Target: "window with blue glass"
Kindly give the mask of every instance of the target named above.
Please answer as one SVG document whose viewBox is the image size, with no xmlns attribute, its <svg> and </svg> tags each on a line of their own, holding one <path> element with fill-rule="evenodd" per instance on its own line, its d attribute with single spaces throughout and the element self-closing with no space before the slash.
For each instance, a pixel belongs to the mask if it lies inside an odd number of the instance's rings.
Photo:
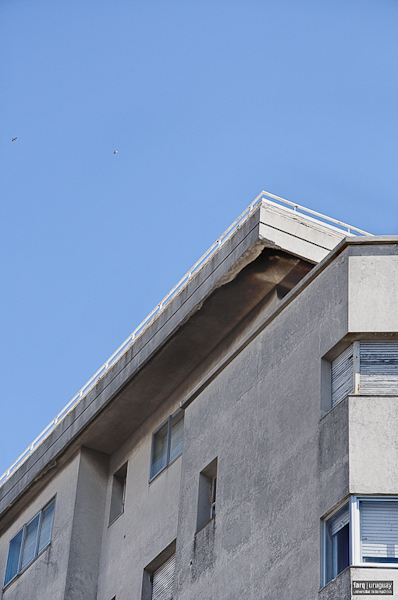
<svg viewBox="0 0 398 600">
<path fill-rule="evenodd" d="M 52 532 L 55 504 L 55 499 L 48 504 L 26 524 L 23 527 L 10 541 L 6 571 L 4 585 L 5 586 L 29 566 L 38 555 L 50 544 Z"/>
<path fill-rule="evenodd" d="M 324 520 L 324 556 L 323 581 L 324 585 L 336 577 L 348 566 L 362 566 L 398 568 L 398 498 L 394 496 L 353 496 L 348 499 L 345 505 Z"/>
<path fill-rule="evenodd" d="M 179 410 L 171 416 L 154 432 L 152 440 L 151 466 L 150 475 L 150 479 L 153 478 L 170 464 L 182 453 L 183 446 L 184 412 Z"/>
</svg>

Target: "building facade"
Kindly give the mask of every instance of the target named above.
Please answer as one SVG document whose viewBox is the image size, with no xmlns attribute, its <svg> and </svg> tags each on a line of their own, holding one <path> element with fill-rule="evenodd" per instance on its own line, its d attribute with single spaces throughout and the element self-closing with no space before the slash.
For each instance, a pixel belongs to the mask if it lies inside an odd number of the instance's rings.
<svg viewBox="0 0 398 600">
<path fill-rule="evenodd" d="M 350 599 L 360 595 L 398 595 L 398 237 L 376 237 L 344 230 L 342 225 L 283 204 L 263 193 L 127 345 L 30 451 L 0 481 L 0 572 L 3 600 L 209 600 L 214 599 L 315 600 Z"/>
</svg>

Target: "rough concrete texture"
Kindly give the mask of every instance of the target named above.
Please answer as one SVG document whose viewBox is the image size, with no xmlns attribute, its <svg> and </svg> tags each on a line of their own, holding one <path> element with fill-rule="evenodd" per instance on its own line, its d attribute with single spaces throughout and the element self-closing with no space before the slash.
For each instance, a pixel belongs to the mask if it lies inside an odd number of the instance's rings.
<svg viewBox="0 0 398 600">
<path fill-rule="evenodd" d="M 319 452 L 318 456 L 319 464 L 318 468 L 319 478 L 319 512 L 320 516 L 324 516 L 328 512 L 336 507 L 349 493 L 349 448 L 349 444 L 351 440 L 349 433 L 349 418 L 348 399 L 345 399 L 334 407 L 320 422 L 319 437 Z"/>
<path fill-rule="evenodd" d="M 350 249 L 349 270 L 349 332 L 398 332 L 398 245 L 373 245 L 364 249 L 360 247 Z"/>
<path fill-rule="evenodd" d="M 328 267 L 251 342 L 186 409 L 181 493 L 177 542 L 177 564 L 176 599 L 181 600 L 200 598 L 247 598 L 308 600 L 318 596 L 320 576 L 320 496 L 326 508 L 334 494 L 339 502 L 348 488 L 347 449 L 324 449 L 324 454 L 334 453 L 338 466 L 327 456 L 320 460 L 319 431 L 327 419 L 320 424 L 321 357 L 347 333 L 347 298 L 346 258 L 342 257 Z M 198 541 L 195 532 L 199 474 L 216 455 L 218 459 L 218 483 L 213 554 L 215 564 L 200 577 L 191 575 L 201 570 L 196 566 Z M 335 471 L 341 482 L 340 491 L 336 494 L 334 482 L 327 477 L 320 483 L 319 470 L 321 466 Z M 341 435 L 336 424 L 334 436 Z M 209 539 L 199 541 L 208 544 Z"/>
<path fill-rule="evenodd" d="M 319 594 L 319 600 L 351 600 L 351 583 L 350 568 L 347 568 L 334 579 L 328 583 L 325 587 L 322 588 Z"/>
<path fill-rule="evenodd" d="M 177 458 L 171 465 L 149 484 L 149 476 L 152 432 L 171 414 L 178 408 L 178 403 L 165 402 L 111 458 L 106 507 L 102 542 L 100 572 L 98 584 L 98 600 L 109 600 L 115 596 L 119 599 L 141 598 L 141 592 L 144 569 L 166 548 L 175 540 L 177 533 L 177 523 L 180 485 L 181 457 Z M 121 467 L 127 460 L 128 464 L 124 513 L 109 526 L 110 495 L 111 491 L 111 475 Z"/>
<path fill-rule="evenodd" d="M 368 581 L 393 581 L 393 595 L 388 595 L 388 598 L 398 598 L 398 570 L 389 568 L 357 567 L 349 567 L 341 573 L 320 590 L 319 596 L 319 600 L 356 600 L 364 595 L 352 594 L 352 585 L 353 581 L 359 582 Z M 372 595 L 372 597 L 381 598 L 381 595 Z"/>
<path fill-rule="evenodd" d="M 336 251 L 311 270 L 309 262 L 274 247 L 264 248 L 264 237 L 261 252 L 254 252 L 255 260 L 235 268 L 231 256 L 237 247 L 225 249 L 226 265 L 208 285 L 208 292 L 188 306 L 180 299 L 186 317 L 179 323 L 177 312 L 170 314 L 122 361 L 123 365 L 106 376 L 27 465 L 4 488 L 0 549 L 0 574 L 4 574 L 10 538 L 56 493 L 57 501 L 51 546 L 2 593 L 7 600 L 96 599 L 141 600 L 144 581 L 147 599 L 149 579 L 142 576 L 176 540 L 175 600 L 244 598 L 250 600 L 325 600 L 350 598 L 351 577 L 370 579 L 368 568 L 347 570 L 319 592 L 321 564 L 321 518 L 330 513 L 349 493 L 398 494 L 396 433 L 398 416 L 394 398 L 350 397 L 331 409 L 330 386 L 330 360 L 356 336 L 372 335 L 370 328 L 355 332 L 351 328 L 353 314 L 359 323 L 377 325 L 370 305 L 351 291 L 359 286 L 364 294 L 370 292 L 367 263 L 358 261 L 362 256 L 374 262 L 379 254 L 382 273 L 391 265 L 391 242 L 342 243 Z M 183 402 L 185 408 L 184 454 L 149 483 L 152 434 Z M 217 457 L 217 493 L 215 518 L 196 532 L 200 473 Z M 124 512 L 109 526 L 112 476 L 128 462 Z M 395 579 L 395 569 L 371 568 L 373 578 Z M 386 310 L 391 318 L 381 333 L 394 334 L 393 302 L 385 301 Z M 57 458 L 45 475 L 46 457 Z M 242 229 L 241 241 L 251 233 Z"/>
<path fill-rule="evenodd" d="M 350 493 L 359 494 L 398 494 L 398 399 L 394 397 L 376 397 L 352 396 L 348 398 L 349 404 L 349 479 Z"/>
<path fill-rule="evenodd" d="M 65 600 L 96 600 L 102 536 L 102 525 L 105 519 L 105 505 L 108 476 L 109 457 L 100 453 L 88 449 L 82 448 L 80 456 L 80 461 L 73 515 L 70 549 L 69 553 L 67 577 L 64 596 Z"/>
</svg>

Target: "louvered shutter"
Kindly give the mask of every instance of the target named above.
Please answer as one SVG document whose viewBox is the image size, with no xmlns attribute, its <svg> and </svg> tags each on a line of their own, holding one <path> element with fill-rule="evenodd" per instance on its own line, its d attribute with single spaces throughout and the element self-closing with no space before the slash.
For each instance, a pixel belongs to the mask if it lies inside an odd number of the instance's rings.
<svg viewBox="0 0 398 600">
<path fill-rule="evenodd" d="M 329 529 L 331 536 L 335 535 L 345 526 L 349 523 L 350 518 L 349 509 L 348 505 L 340 511 L 337 515 L 330 520 Z"/>
<path fill-rule="evenodd" d="M 52 529 L 54 516 L 54 512 L 55 502 L 52 502 L 43 512 L 41 525 L 38 551 L 39 553 L 50 543 L 51 539 Z"/>
<path fill-rule="evenodd" d="M 398 395 L 398 341 L 360 341 L 360 394 Z"/>
<path fill-rule="evenodd" d="M 353 345 L 351 345 L 339 356 L 332 362 L 332 406 L 334 406 L 348 395 L 353 393 L 354 389 L 354 368 L 353 349 Z"/>
<path fill-rule="evenodd" d="M 388 559 L 392 559 L 391 562 L 397 562 L 398 556 L 398 501 L 370 501 L 362 500 L 360 504 L 361 547 L 362 561 L 367 562 L 385 562 L 389 562 Z"/>
<path fill-rule="evenodd" d="M 33 521 L 27 525 L 26 530 L 25 538 L 23 544 L 23 549 L 21 565 L 21 571 L 35 558 L 36 554 L 37 536 L 38 532 L 39 520 L 40 515 L 37 515 Z"/>
<path fill-rule="evenodd" d="M 153 573 L 152 590 L 152 600 L 172 600 L 173 596 L 173 590 L 175 566 L 175 553 L 160 567 Z"/>
</svg>

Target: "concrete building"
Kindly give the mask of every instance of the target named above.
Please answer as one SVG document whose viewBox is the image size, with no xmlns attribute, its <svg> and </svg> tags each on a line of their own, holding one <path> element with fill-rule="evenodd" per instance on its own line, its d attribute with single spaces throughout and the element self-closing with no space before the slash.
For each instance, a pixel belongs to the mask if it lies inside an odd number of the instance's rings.
<svg viewBox="0 0 398 600">
<path fill-rule="evenodd" d="M 3 600 L 232 600 L 320 600 L 349 599 L 361 595 L 398 595 L 398 237 L 375 237 L 262 193 L 38 439 L 0 480 L 0 571 Z"/>
</svg>

